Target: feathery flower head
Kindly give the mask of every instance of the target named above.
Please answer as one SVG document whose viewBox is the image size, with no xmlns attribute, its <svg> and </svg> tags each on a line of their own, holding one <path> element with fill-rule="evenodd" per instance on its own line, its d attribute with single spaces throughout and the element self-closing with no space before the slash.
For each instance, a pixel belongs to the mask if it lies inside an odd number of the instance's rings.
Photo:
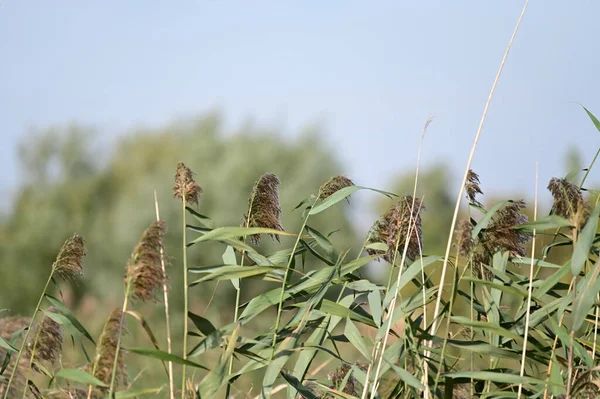
<svg viewBox="0 0 600 399">
<path fill-rule="evenodd" d="M 477 200 L 476 196 L 483 193 L 480 187 L 480 182 L 479 175 L 472 170 L 470 168 L 467 175 L 467 179 L 466 183 L 465 188 L 469 202 L 474 205 L 482 207 L 482 204 Z"/>
<path fill-rule="evenodd" d="M 528 217 L 520 212 L 526 205 L 523 200 L 519 200 L 507 204 L 494 215 L 489 224 L 481 233 L 480 245 L 477 249 L 474 256 L 474 261 L 477 263 L 489 264 L 494 254 L 499 251 L 508 252 L 511 257 L 522 257 L 528 255 L 525 246 L 532 236 L 531 232 L 512 229 L 514 227 L 528 222 Z M 484 277 L 488 279 L 494 276 L 483 267 Z M 481 276 L 478 266 L 473 269 Z"/>
<path fill-rule="evenodd" d="M 163 248 L 163 237 L 167 230 L 166 222 L 162 221 L 155 221 L 144 232 L 139 242 L 135 247 L 131 257 L 127 265 L 127 277 L 132 285 L 133 291 L 131 295 L 135 299 L 143 301 L 151 300 L 156 298 L 156 293 L 163 285 L 166 279 L 161 266 L 161 251 Z"/>
<path fill-rule="evenodd" d="M 60 325 L 50 317 L 45 316 L 41 324 L 38 324 L 33 332 L 32 337 L 38 337 L 37 338 L 37 344 L 34 339 L 28 345 L 29 359 L 30 355 L 33 350 L 33 369 L 40 372 L 40 370 L 37 364 L 45 361 L 55 365 L 58 357 L 62 351 L 63 345 L 63 338 Z M 57 313 L 56 308 L 54 307 L 50 307 L 47 312 Z"/>
<path fill-rule="evenodd" d="M 419 255 L 422 244 L 421 215 L 421 211 L 423 207 L 422 202 L 419 198 L 414 198 L 414 209 L 413 206 L 413 196 L 407 195 L 398 200 L 372 227 L 369 234 L 369 243 L 381 243 L 386 244 L 388 250 L 384 252 L 372 249 L 366 249 L 370 255 L 381 254 L 386 261 L 392 263 L 394 259 L 394 253 L 397 249 L 402 254 L 407 238 L 409 240 L 406 257 L 411 260 L 416 259 Z M 410 238 L 409 235 L 409 225 L 411 225 Z"/>
<path fill-rule="evenodd" d="M 81 276 L 83 273 L 83 262 L 86 255 L 85 242 L 83 238 L 77 234 L 74 234 L 73 236 L 66 240 L 61 248 L 54 264 L 55 272 L 65 279 L 70 279 Z"/>
<path fill-rule="evenodd" d="M 123 314 L 121 308 L 115 308 L 111 313 L 105 325 L 97 345 L 94 367 L 94 376 L 107 385 L 110 385 L 115 357 L 117 350 L 119 335 L 124 328 L 121 324 L 121 320 Z M 125 387 L 128 383 L 128 379 L 125 368 L 125 362 L 123 354 L 123 350 L 119 347 L 119 354 L 117 362 L 117 369 L 115 382 L 117 387 Z"/>
<path fill-rule="evenodd" d="M 327 376 L 328 380 L 332 382 L 332 388 L 337 389 L 341 386 L 345 379 L 346 381 L 342 391 L 344 393 L 353 396 L 360 396 L 363 386 L 355 377 L 351 365 L 344 363 L 339 367 L 331 372 L 329 372 Z M 364 367 L 357 363 L 358 368 L 364 369 Z M 347 379 L 347 377 L 350 372 L 350 374 Z"/>
<path fill-rule="evenodd" d="M 464 256 L 469 256 L 473 250 L 476 244 L 472 237 L 473 226 L 469 220 L 463 220 L 458 224 L 457 233 L 457 243 L 459 250 L 460 254 Z"/>
<path fill-rule="evenodd" d="M 198 204 L 202 191 L 203 191 L 200 185 L 194 181 L 193 176 L 194 174 L 191 169 L 186 166 L 183 162 L 179 162 L 177 166 L 174 182 L 173 192 L 174 198 L 178 198 L 183 201 L 185 196 L 185 203 L 194 203 Z"/>
<path fill-rule="evenodd" d="M 552 212 L 557 215 L 565 218 L 571 221 L 575 221 L 577 219 L 578 213 L 585 218 L 589 212 L 588 207 L 584 199 L 580 188 L 563 178 L 552 178 L 549 183 L 547 188 L 551 193 L 554 200 L 552 208 Z"/>
<path fill-rule="evenodd" d="M 346 187 L 353 186 L 354 184 L 352 180 L 344 176 L 338 175 L 332 177 L 320 187 L 320 194 L 319 199 L 324 200 L 336 192 Z"/>
<path fill-rule="evenodd" d="M 242 221 L 243 226 L 267 228 L 282 231 L 284 230 L 281 224 L 280 218 L 281 210 L 279 200 L 278 187 L 280 183 L 279 179 L 275 174 L 265 173 L 254 185 L 249 201 L 249 208 Z M 255 244 L 260 243 L 260 235 L 256 234 L 248 237 Z M 275 234 L 270 237 L 279 241 L 279 237 Z"/>
</svg>

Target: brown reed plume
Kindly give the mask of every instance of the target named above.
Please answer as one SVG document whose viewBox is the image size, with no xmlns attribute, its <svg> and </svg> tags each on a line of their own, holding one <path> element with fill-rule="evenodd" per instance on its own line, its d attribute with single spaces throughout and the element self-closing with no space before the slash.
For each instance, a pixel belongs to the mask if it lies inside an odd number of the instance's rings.
<svg viewBox="0 0 600 399">
<path fill-rule="evenodd" d="M 132 255 L 127 264 L 127 277 L 131 286 L 131 290 L 130 294 L 132 298 L 143 301 L 156 300 L 157 294 L 162 288 L 166 278 L 161 265 L 161 250 L 163 250 L 163 238 L 167 230 L 166 222 L 162 221 L 155 221 L 144 232 L 140 240 L 134 249 Z"/>
<path fill-rule="evenodd" d="M 458 224 L 457 233 L 457 244 L 459 252 L 462 256 L 470 256 L 474 248 L 476 243 L 472 236 L 473 224 L 468 220 L 463 220 Z"/>
<path fill-rule="evenodd" d="M 115 382 L 117 388 L 128 386 L 128 377 L 126 371 L 123 351 L 119 344 L 121 332 L 125 329 L 122 323 L 123 319 L 122 308 L 115 308 L 111 313 L 104 327 L 97 345 L 95 361 L 93 367 L 93 375 L 108 386 L 111 384 L 111 380 L 117 348 L 119 352 L 117 362 Z M 102 392 L 107 392 L 109 388 L 102 388 Z"/>
<path fill-rule="evenodd" d="M 567 219 L 576 226 L 582 226 L 586 222 L 590 212 L 590 207 L 583 198 L 582 191 L 578 186 L 571 183 L 567 180 L 563 178 L 552 178 L 546 188 L 551 192 L 554 200 L 551 212 Z"/>
<path fill-rule="evenodd" d="M 48 362 L 53 365 L 56 365 L 58 358 L 62 352 L 63 344 L 63 337 L 60 325 L 50 317 L 46 315 L 41 323 L 34 327 L 35 339 L 33 343 L 28 345 L 28 349 L 30 361 L 29 360 L 30 367 L 39 372 L 40 371 L 39 364 L 43 362 Z M 53 313 L 57 313 L 56 307 L 52 307 L 48 308 L 48 312 Z"/>
<path fill-rule="evenodd" d="M 324 200 L 336 192 L 346 187 L 349 187 L 354 185 L 352 180 L 344 176 L 337 175 L 332 177 L 326 182 L 321 186 L 319 192 L 320 192 L 319 199 Z"/>
<path fill-rule="evenodd" d="M 387 251 L 382 251 L 374 249 L 366 249 L 370 256 L 379 254 L 389 263 L 393 262 L 396 249 L 401 248 L 408 238 L 409 242 L 406 257 L 411 260 L 415 259 L 419 256 L 420 250 L 420 243 L 422 243 L 421 214 L 421 210 L 424 209 L 421 201 L 418 197 L 414 199 L 414 208 L 411 214 L 411 207 L 413 202 L 413 198 L 410 194 L 402 197 L 392 206 L 388 210 L 372 227 L 369 234 L 369 243 L 383 243 L 388 247 Z M 412 217 L 414 225 L 413 225 L 410 237 L 408 237 L 409 223 Z"/>
<path fill-rule="evenodd" d="M 191 169 L 186 166 L 183 162 L 179 162 L 177 166 L 174 182 L 173 193 L 174 197 L 183 200 L 187 203 L 193 203 L 198 204 L 203 190 L 199 184 L 194 181 L 193 176 L 194 174 Z"/>
<path fill-rule="evenodd" d="M 467 176 L 465 187 L 466 195 L 467 193 L 467 198 L 471 204 L 481 207 L 482 205 L 477 199 L 477 195 L 483 194 L 483 193 L 480 187 L 480 182 L 479 175 L 471 169 L 469 169 Z"/>
<path fill-rule="evenodd" d="M 75 233 L 74 235 L 66 240 L 59 252 L 56 259 L 52 265 L 51 271 L 39 298 L 36 306 L 16 357 L 15 363 L 20 364 L 24 352 L 26 352 L 26 346 L 29 342 L 29 337 L 32 330 L 33 324 L 40 309 L 41 304 L 52 281 L 55 274 L 59 275 L 66 279 L 77 277 L 83 274 L 83 261 L 86 255 L 86 251 L 83 238 Z M 6 399 L 10 390 L 12 382 L 17 376 L 17 368 L 13 368 L 7 383 L 3 398 Z"/>
<path fill-rule="evenodd" d="M 85 242 L 83 238 L 77 234 L 75 234 L 65 241 L 59 252 L 54 265 L 55 273 L 66 279 L 72 279 L 76 277 L 80 277 L 83 273 L 83 262 L 86 255 Z"/>
<path fill-rule="evenodd" d="M 488 226 L 482 230 L 478 247 L 474 255 L 474 261 L 481 266 L 481 264 L 489 265 L 494 254 L 499 251 L 508 252 L 511 257 L 523 257 L 527 255 L 526 247 L 525 246 L 532 236 L 531 232 L 513 229 L 514 227 L 528 222 L 528 217 L 520 212 L 526 205 L 523 200 L 518 200 L 507 204 L 493 216 Z M 493 274 L 483 267 L 484 273 L 484 277 L 489 280 L 493 278 Z M 474 269 L 481 278 L 480 267 L 475 267 Z"/>
<path fill-rule="evenodd" d="M 282 231 L 284 230 L 281 224 L 280 218 L 281 210 L 279 200 L 278 188 L 280 181 L 276 175 L 271 173 L 265 173 L 254 185 L 249 201 L 249 208 L 242 221 L 243 226 L 267 228 Z M 260 241 L 260 235 L 256 234 L 249 236 L 250 241 L 257 245 Z M 279 236 L 270 234 L 271 238 L 279 241 Z"/>
</svg>

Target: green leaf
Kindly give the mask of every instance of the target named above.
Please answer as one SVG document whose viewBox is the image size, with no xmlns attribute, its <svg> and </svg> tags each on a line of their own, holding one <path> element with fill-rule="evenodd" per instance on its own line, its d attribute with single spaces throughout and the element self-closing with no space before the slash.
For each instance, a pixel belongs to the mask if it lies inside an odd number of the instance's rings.
<svg viewBox="0 0 600 399">
<path fill-rule="evenodd" d="M 288 399 L 293 399 L 297 397 L 305 399 L 319 399 L 319 397 L 314 394 L 311 390 L 302 384 L 298 378 L 283 371 L 280 372 L 282 376 L 290 385 L 293 389 L 288 389 Z"/>
<path fill-rule="evenodd" d="M 551 215 L 544 217 L 538 219 L 538 220 L 518 225 L 512 227 L 513 230 L 530 231 L 536 230 L 539 231 L 564 227 L 572 227 L 571 223 L 566 219 L 557 215 Z"/>
<path fill-rule="evenodd" d="M 375 324 L 372 319 L 364 316 L 348 308 L 348 306 L 344 306 L 340 304 L 327 299 L 324 299 L 314 308 L 329 315 L 345 318 L 349 317 L 351 320 L 359 322 L 370 326 L 375 327 Z M 298 307 L 303 307 L 303 302 L 298 304 L 294 304 L 289 306 Z"/>
<path fill-rule="evenodd" d="M 335 262 L 339 255 L 334 247 L 328 239 L 316 230 L 307 225 L 305 228 L 306 230 L 321 248 L 325 251 L 325 255 L 329 261 Z"/>
<path fill-rule="evenodd" d="M 443 258 L 440 256 L 427 256 L 420 259 L 416 260 L 408 266 L 406 270 L 402 274 L 398 288 L 399 291 L 407 284 L 415 278 L 421 274 L 421 269 L 424 269 L 431 265 L 435 262 Z"/>
<path fill-rule="evenodd" d="M 325 268 L 314 272 L 310 272 L 298 282 L 287 288 L 284 294 L 284 301 L 288 299 L 289 297 L 302 291 L 311 291 L 319 288 L 330 278 L 331 272 L 331 268 Z M 266 309 L 273 305 L 278 304 L 280 296 L 280 289 L 273 289 L 254 298 L 248 303 L 240 317 L 240 321 L 246 323 Z M 336 277 L 340 278 L 357 270 L 379 256 L 376 255 L 359 258 L 342 265 L 339 271 L 336 271 Z"/>
<path fill-rule="evenodd" d="M 327 335 L 330 335 L 340 322 L 342 317 L 333 315 L 325 318 L 320 324 L 305 343 L 305 346 L 318 346 L 322 345 Z M 317 354 L 317 349 L 303 349 L 300 353 L 296 362 L 293 373 L 293 377 L 299 381 L 303 381 L 310 366 Z M 338 303 L 334 304 L 347 311 L 354 299 L 354 295 L 347 295 Z M 287 395 L 288 399 L 294 399 L 296 396 L 294 390 L 288 389 Z M 325 299 L 324 298 L 320 305 L 322 312 L 325 302 L 332 302 Z"/>
<path fill-rule="evenodd" d="M 237 279 L 260 276 L 278 270 L 286 270 L 282 267 L 270 266 L 227 266 L 219 266 L 216 270 L 201 278 L 189 283 L 190 288 L 203 282 L 217 280 L 228 280 Z M 200 268 L 195 268 L 190 272 L 199 273 L 205 272 Z"/>
<path fill-rule="evenodd" d="M 598 219 L 600 215 L 600 203 L 594 209 L 588 220 L 588 221 L 582 230 L 576 243 L 573 252 L 571 260 L 571 271 L 574 276 L 578 276 L 586 261 L 594 240 L 598 224 Z"/>
<path fill-rule="evenodd" d="M 174 363 L 179 364 L 185 365 L 206 370 L 208 370 L 207 368 L 197 363 L 187 360 L 175 355 L 159 350 L 154 349 L 138 348 L 127 348 L 126 350 L 143 356 Z"/>
<path fill-rule="evenodd" d="M 228 245 L 226 248 L 225 252 L 223 253 L 222 257 L 224 264 L 229 265 L 237 265 L 237 261 L 233 247 Z M 239 284 L 240 279 L 238 278 L 233 278 L 232 277 L 231 282 L 235 289 L 238 290 L 240 289 Z"/>
<path fill-rule="evenodd" d="M 205 339 L 199 343 L 189 352 L 188 357 L 189 358 L 197 356 L 220 346 L 222 342 L 222 338 L 233 331 L 236 327 L 238 323 L 231 323 L 214 331 L 207 335 Z"/>
<path fill-rule="evenodd" d="M 586 275 L 577 285 L 576 297 L 573 305 L 574 309 L 573 322 L 572 330 L 578 330 L 582 325 L 589 311 L 594 305 L 597 296 L 600 291 L 600 280 L 598 277 L 600 274 L 600 261 L 598 261 L 591 272 Z"/>
<path fill-rule="evenodd" d="M 444 376 L 456 379 L 459 378 L 471 379 L 485 381 L 489 381 L 508 384 L 516 384 L 523 383 L 531 385 L 540 384 L 544 384 L 544 381 L 531 377 L 526 376 L 522 377 L 518 374 L 514 374 L 490 371 L 466 371 L 462 372 L 455 372 L 444 374 Z"/>
<path fill-rule="evenodd" d="M 497 324 L 492 323 L 483 321 L 471 320 L 467 317 L 461 316 L 451 316 L 450 320 L 454 323 L 464 326 L 469 326 L 480 329 L 488 331 L 492 331 L 497 334 L 502 336 L 507 337 L 519 342 L 523 340 L 521 336 L 502 327 Z"/>
<path fill-rule="evenodd" d="M 188 316 L 201 333 L 206 336 L 216 331 L 216 329 L 211 322 L 207 319 L 199 315 L 197 315 L 191 312 L 188 312 Z"/>
<path fill-rule="evenodd" d="M 289 389 L 287 391 L 287 399 L 296 399 L 296 391 L 300 394 L 302 385 L 299 382 L 304 380 L 306 373 L 317 353 L 317 349 L 307 349 L 301 351 L 296 362 L 292 377 L 299 384 L 291 384 L 295 390 Z M 314 330 L 309 338 L 305 343 L 305 345 L 312 346 L 319 346 L 323 344 L 326 335 L 329 322 L 331 318 L 329 317 L 325 317 L 318 327 Z M 282 371 L 284 378 L 290 382 L 290 381 Z"/>
<path fill-rule="evenodd" d="M 371 357 L 371 351 L 369 351 L 362 337 L 362 335 L 356 327 L 348 317 L 346 320 L 346 326 L 344 332 L 345 336 L 350 342 L 366 359 L 370 361 Z"/>
<path fill-rule="evenodd" d="M 46 298 L 56 309 L 60 314 L 64 315 L 79 332 L 92 343 L 96 346 L 96 343 L 88 332 L 83 326 L 77 319 L 68 307 L 65 306 L 61 301 L 54 297 L 46 294 Z"/>
<path fill-rule="evenodd" d="M 400 378 L 404 382 L 413 387 L 419 390 L 423 390 L 425 388 L 422 384 L 413 374 L 389 361 L 388 359 L 384 359 L 386 362 L 392 369 Z"/>
<path fill-rule="evenodd" d="M 560 269 L 561 267 L 562 266 L 552 263 L 539 259 L 534 259 L 534 266 Z M 531 265 L 531 263 L 532 259 L 528 257 L 518 258 L 519 257 L 509 258 L 510 263 L 519 264 Z"/>
<path fill-rule="evenodd" d="M 369 305 L 374 321 L 377 326 L 381 326 L 382 318 L 382 310 L 381 295 L 379 290 L 373 290 L 367 295 Z"/>
<path fill-rule="evenodd" d="M 282 341 L 267 368 L 263 380 L 261 392 L 261 397 L 266 398 L 270 398 L 274 383 L 283 367 L 284 367 L 292 353 L 300 336 L 308 318 L 309 312 L 306 312 L 303 317 L 298 326 L 291 334 Z"/>
<path fill-rule="evenodd" d="M 378 242 L 374 242 L 376 243 L 371 243 L 365 246 L 365 249 L 371 249 L 379 251 L 386 251 L 389 249 L 387 245 L 384 243 Z"/>
<path fill-rule="evenodd" d="M 150 394 L 154 394 L 160 392 L 163 388 L 164 387 L 161 387 L 157 388 L 147 388 L 143 389 L 131 390 L 124 392 L 117 392 L 115 396 L 116 396 L 116 399 L 126 399 L 135 398 L 139 396 L 142 396 Z"/>
<path fill-rule="evenodd" d="M 92 375 L 82 370 L 78 369 L 61 369 L 54 375 L 58 378 L 62 378 L 83 384 L 104 387 L 108 386 Z"/>
<path fill-rule="evenodd" d="M 0 337 L 0 347 L 1 347 L 11 352 L 18 352 L 18 349 L 17 349 L 7 341 L 4 338 Z"/>
<path fill-rule="evenodd" d="M 194 243 L 206 241 L 219 241 L 238 238 L 256 234 L 269 234 L 278 235 L 295 236 L 296 234 L 274 229 L 254 227 L 243 227 L 235 226 L 233 227 L 219 227 L 205 234 L 204 234 L 192 241 Z"/>
<path fill-rule="evenodd" d="M 160 347 L 156 338 L 151 329 L 149 324 L 142 315 L 137 312 L 131 310 L 127 310 L 126 313 L 135 318 L 140 324 L 147 335 L 151 341 L 156 350 L 160 350 Z M 164 369 L 168 377 L 168 371 L 165 363 L 163 362 Z"/>
<path fill-rule="evenodd" d="M 209 229 L 213 229 L 215 225 L 213 220 L 206 216 L 199 213 L 192 208 L 188 206 L 186 206 L 186 210 L 204 227 Z"/>
<path fill-rule="evenodd" d="M 223 385 L 226 379 L 227 365 L 234 351 L 236 345 L 240 327 L 239 323 L 232 332 L 232 334 L 228 341 L 227 348 L 220 358 L 217 364 L 204 378 L 200 383 L 198 388 L 199 396 L 202 398 L 215 398 L 218 391 Z"/>
<path fill-rule="evenodd" d="M 355 192 L 359 190 L 369 190 L 383 194 L 391 198 L 396 195 L 392 193 L 370 188 L 358 186 L 348 186 L 350 187 L 345 187 L 339 190 L 330 196 L 314 207 L 310 210 L 309 215 L 314 215 L 319 213 L 325 210 L 339 202 L 345 199 L 349 196 Z"/>
<path fill-rule="evenodd" d="M 582 106 L 582 107 L 585 111 L 592 121 L 597 130 L 600 131 L 600 122 L 586 107 Z"/>
</svg>

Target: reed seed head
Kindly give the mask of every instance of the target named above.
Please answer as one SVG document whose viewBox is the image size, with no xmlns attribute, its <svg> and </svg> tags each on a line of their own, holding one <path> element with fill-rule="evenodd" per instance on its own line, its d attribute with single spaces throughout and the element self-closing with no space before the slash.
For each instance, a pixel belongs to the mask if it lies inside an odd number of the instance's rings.
<svg viewBox="0 0 600 399">
<path fill-rule="evenodd" d="M 30 337 L 32 337 L 32 342 L 28 343 L 28 349 L 29 355 L 29 359 L 33 350 L 33 362 L 32 366 L 35 371 L 40 371 L 38 364 L 45 361 L 55 365 L 59 356 L 62 352 L 63 344 L 63 338 L 61 329 L 59 324 L 51 318 L 46 315 L 41 323 L 36 326 Z M 47 312 L 57 313 L 56 308 L 54 307 L 50 307 Z M 35 341 L 37 336 L 37 344 Z"/>
<path fill-rule="evenodd" d="M 320 187 L 320 192 L 319 199 L 324 200 L 336 192 L 342 189 L 342 188 L 349 187 L 354 185 L 353 181 L 344 176 L 338 175 L 332 177 Z"/>
<path fill-rule="evenodd" d="M 381 251 L 367 248 L 367 252 L 371 255 L 381 254 L 384 259 L 389 263 L 393 262 L 396 249 L 402 254 L 406 242 L 408 239 L 407 258 L 413 260 L 419 256 L 422 245 L 421 212 L 423 207 L 422 202 L 419 198 L 415 198 L 413 208 L 413 196 L 407 195 L 398 200 L 372 227 L 369 234 L 369 243 L 384 243 L 388 249 L 387 251 Z M 409 234 L 409 226 L 410 228 L 410 237 Z"/>
<path fill-rule="evenodd" d="M 191 169 L 186 166 L 183 162 L 179 162 L 177 166 L 175 177 L 173 191 L 174 198 L 178 198 L 187 203 L 193 203 L 198 204 L 203 190 L 199 184 L 194 181 L 193 176 L 194 174 Z"/>
<path fill-rule="evenodd" d="M 276 175 L 269 173 L 265 173 L 254 185 L 249 201 L 249 208 L 242 221 L 243 226 L 266 228 L 282 231 L 284 230 L 281 224 L 280 218 L 281 210 L 279 200 L 278 188 L 280 181 Z M 260 241 L 260 235 L 256 234 L 249 236 L 250 241 L 257 245 Z M 279 241 L 279 236 L 270 234 L 271 238 Z"/>
<path fill-rule="evenodd" d="M 132 298 L 144 301 L 152 300 L 157 298 L 156 294 L 163 286 L 166 280 L 166 276 L 163 272 L 161 262 L 162 257 L 161 252 L 163 248 L 163 237 L 167 230 L 166 222 L 162 221 L 155 221 L 144 232 L 139 242 L 135 247 L 131 257 L 127 265 L 127 276 L 133 289 L 131 294 Z"/>
<path fill-rule="evenodd" d="M 476 196 L 483 193 L 480 187 L 480 182 L 479 175 L 472 170 L 470 168 L 467 175 L 467 179 L 466 183 L 465 188 L 469 202 L 474 205 L 482 207 L 482 204 L 477 200 Z"/>
<path fill-rule="evenodd" d="M 110 385 L 113 367 L 120 334 L 125 327 L 121 324 L 123 314 L 121 308 L 116 308 L 111 313 L 105 325 L 97 346 L 96 355 L 94 366 L 94 376 L 107 385 Z M 116 387 L 125 387 L 128 383 L 128 379 L 125 368 L 125 362 L 123 354 L 123 350 L 119 348 L 115 381 Z"/>
<path fill-rule="evenodd" d="M 66 279 L 72 279 L 81 276 L 83 273 L 83 262 L 86 255 L 85 242 L 83 238 L 77 234 L 74 234 L 73 236 L 66 240 L 61 248 L 54 264 L 54 269 L 57 274 Z"/>
<path fill-rule="evenodd" d="M 552 213 L 565 218 L 573 222 L 582 219 L 586 219 L 589 212 L 588 207 L 584 199 L 580 188 L 563 178 L 552 178 L 549 183 L 547 188 L 551 193 L 554 200 L 552 208 Z"/>
<path fill-rule="evenodd" d="M 468 220 L 463 220 L 458 224 L 457 235 L 457 244 L 459 249 L 459 253 L 464 256 L 469 256 L 472 252 L 474 248 L 476 243 L 472 236 L 473 224 Z"/>
<path fill-rule="evenodd" d="M 476 264 L 474 267 L 474 273 L 480 277 L 490 279 L 494 276 L 490 271 L 483 267 L 483 277 L 481 272 L 480 263 L 489 265 L 494 254 L 499 251 L 508 252 L 511 257 L 522 257 L 527 255 L 526 245 L 532 236 L 531 232 L 512 229 L 514 227 L 528 222 L 528 217 L 520 212 L 526 205 L 522 199 L 518 201 L 510 202 L 494 214 L 488 226 L 482 230 L 480 244 L 476 250 L 474 256 L 474 260 Z"/>
<path fill-rule="evenodd" d="M 349 395 L 356 396 L 360 396 L 363 387 L 358 380 L 354 377 L 351 366 L 345 363 L 327 375 L 328 380 L 332 382 L 332 388 L 336 390 L 340 388 L 342 384 L 348 373 L 351 373 L 343 387 L 342 392 Z"/>
</svg>

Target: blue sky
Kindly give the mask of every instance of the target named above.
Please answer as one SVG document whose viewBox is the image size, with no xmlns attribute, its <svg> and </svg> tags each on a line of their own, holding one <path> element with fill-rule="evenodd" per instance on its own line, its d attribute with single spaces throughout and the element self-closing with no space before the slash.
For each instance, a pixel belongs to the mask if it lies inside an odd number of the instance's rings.
<svg viewBox="0 0 600 399">
<path fill-rule="evenodd" d="M 291 136 L 315 121 L 322 123 L 324 136 L 338 149 L 349 176 L 360 184 L 385 188 L 393 174 L 414 168 L 420 130 L 429 115 L 435 116 L 423 146 L 423 163 L 445 160 L 459 175 L 463 169 L 489 90 L 523 4 L 517 0 L 489 1 L 291 1 L 168 1 L 36 2 L 0 1 L 0 136 L 0 193 L 9 193 L 20 177 L 15 148 L 28 130 L 75 121 L 97 127 L 110 140 L 140 125 L 157 127 L 179 117 L 191 116 L 214 108 L 221 110 L 232 130 L 249 117 L 264 125 L 280 127 Z M 493 101 L 473 165 L 488 188 L 533 193 L 536 160 L 540 161 L 540 185 L 564 171 L 564 152 L 571 147 L 579 148 L 587 163 L 600 145 L 600 134 L 575 102 L 581 102 L 600 117 L 600 56 L 598 52 L 600 1 L 531 1 Z"/>
</svg>

